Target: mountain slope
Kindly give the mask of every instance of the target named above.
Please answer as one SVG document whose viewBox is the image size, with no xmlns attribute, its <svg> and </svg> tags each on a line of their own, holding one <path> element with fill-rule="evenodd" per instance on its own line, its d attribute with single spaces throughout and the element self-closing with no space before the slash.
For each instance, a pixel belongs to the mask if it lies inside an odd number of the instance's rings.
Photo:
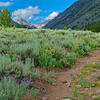
<svg viewBox="0 0 100 100">
<path fill-rule="evenodd" d="M 34 25 L 25 20 L 21 18 L 22 19 L 17 19 L 12 22 L 15 23 L 17 25 L 23 25 L 27 27 L 28 29 L 32 29 L 36 28 Z"/>
<path fill-rule="evenodd" d="M 56 29 L 60 28 L 64 28 L 64 26 L 65 26 L 75 29 L 81 29 L 88 24 L 90 24 L 94 21 L 96 21 L 100 20 L 100 0 L 79 0 L 72 5 L 72 6 L 67 9 L 62 13 L 58 15 L 55 19 L 51 20 L 45 27 L 46 28 L 51 28 L 53 29 L 58 28 Z"/>
<path fill-rule="evenodd" d="M 50 20 L 46 20 L 48 21 L 45 21 L 41 23 L 37 24 L 33 24 L 36 28 L 40 29 L 44 27 Z"/>
</svg>

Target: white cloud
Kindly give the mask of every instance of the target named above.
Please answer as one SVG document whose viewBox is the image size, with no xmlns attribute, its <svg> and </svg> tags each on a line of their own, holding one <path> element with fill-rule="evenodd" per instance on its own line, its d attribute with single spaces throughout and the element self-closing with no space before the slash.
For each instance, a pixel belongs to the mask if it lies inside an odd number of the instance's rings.
<svg viewBox="0 0 100 100">
<path fill-rule="evenodd" d="M 39 19 L 41 20 L 40 23 L 43 22 L 51 20 L 55 18 L 59 13 L 54 11 L 54 13 L 53 11 L 50 15 L 49 14 L 47 18 L 46 16 L 46 18 L 42 16 L 38 16 L 33 19 L 35 21 Z"/>
<path fill-rule="evenodd" d="M 39 19 L 44 21 L 46 19 L 42 16 L 38 16 L 33 19 L 35 21 Z"/>
<path fill-rule="evenodd" d="M 28 20 L 32 19 L 34 14 L 36 14 L 40 13 L 40 10 L 38 6 L 34 7 L 30 6 L 28 8 L 15 10 L 12 14 L 14 20 L 15 19 L 18 18 L 16 19 L 21 18 Z"/>
<path fill-rule="evenodd" d="M 30 20 L 34 17 L 32 16 L 31 16 L 27 19 Z"/>
<path fill-rule="evenodd" d="M 9 2 L 0 2 L 0 6 L 2 7 L 5 6 L 9 6 L 13 3 Z"/>
<path fill-rule="evenodd" d="M 41 18 L 37 17 L 33 19 L 35 21 Z"/>
<path fill-rule="evenodd" d="M 57 16 L 58 16 L 59 13 L 57 12 L 52 12 L 47 18 L 46 16 L 46 20 L 51 20 L 55 18 Z"/>
</svg>

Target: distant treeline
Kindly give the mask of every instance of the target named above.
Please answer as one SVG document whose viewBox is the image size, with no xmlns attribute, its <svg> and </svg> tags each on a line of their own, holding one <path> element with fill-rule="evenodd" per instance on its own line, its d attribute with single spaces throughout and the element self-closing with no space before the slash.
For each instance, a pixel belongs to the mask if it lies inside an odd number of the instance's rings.
<svg viewBox="0 0 100 100">
<path fill-rule="evenodd" d="M 94 22 L 89 25 L 85 26 L 84 30 L 90 30 L 94 32 L 100 32 L 100 21 L 96 21 Z"/>
<path fill-rule="evenodd" d="M 12 26 L 11 21 L 12 20 L 11 17 L 11 13 L 8 9 L 4 8 L 5 9 L 0 10 L 0 26 L 9 27 L 11 27 Z"/>
<path fill-rule="evenodd" d="M 28 28 L 24 25 L 20 25 L 18 24 L 14 26 L 17 28 Z"/>
<path fill-rule="evenodd" d="M 12 22 L 12 17 L 11 19 L 12 16 L 11 11 L 5 8 L 1 10 L 0 11 L 0 26 L 9 27 L 13 27 L 14 26 L 18 28 L 26 28 L 26 26 L 25 25 L 21 25 L 13 23 Z"/>
<path fill-rule="evenodd" d="M 0 10 L 0 26 L 9 27 L 13 27 L 14 26 L 18 28 L 28 28 L 24 25 L 20 25 L 16 23 L 12 22 L 12 17 L 11 19 L 12 16 L 11 11 L 7 10 L 9 9 L 3 8 L 5 9 Z M 91 24 L 85 26 L 84 29 L 85 30 L 90 30 L 94 32 L 100 32 L 100 21 L 94 21 L 96 22 L 92 22 Z M 69 28 L 65 27 L 63 28 L 66 30 Z"/>
</svg>

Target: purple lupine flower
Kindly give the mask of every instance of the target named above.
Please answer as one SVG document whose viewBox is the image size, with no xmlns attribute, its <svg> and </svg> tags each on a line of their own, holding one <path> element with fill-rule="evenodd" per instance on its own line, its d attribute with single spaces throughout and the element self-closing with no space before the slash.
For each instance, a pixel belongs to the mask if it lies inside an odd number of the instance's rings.
<svg viewBox="0 0 100 100">
<path fill-rule="evenodd" d="M 70 74 L 71 77 L 75 77 L 78 76 L 74 73 Z"/>
<path fill-rule="evenodd" d="M 15 84 L 17 84 L 18 80 L 16 79 L 14 80 Z"/>
<path fill-rule="evenodd" d="M 30 85 L 31 81 L 29 81 L 25 79 L 24 80 L 23 82 L 25 83 L 23 84 Z"/>
<path fill-rule="evenodd" d="M 11 78 L 9 78 L 11 82 L 13 81 L 16 85 L 18 82 L 19 81 L 12 76 L 9 77 Z"/>
</svg>

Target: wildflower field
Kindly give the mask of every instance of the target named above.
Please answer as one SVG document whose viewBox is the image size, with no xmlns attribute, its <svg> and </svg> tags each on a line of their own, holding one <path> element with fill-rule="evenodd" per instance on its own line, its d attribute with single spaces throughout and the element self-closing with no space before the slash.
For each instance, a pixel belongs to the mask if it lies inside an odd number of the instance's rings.
<svg viewBox="0 0 100 100">
<path fill-rule="evenodd" d="M 79 73 L 77 74 L 73 74 L 71 75 L 72 79 L 72 83 L 74 84 L 73 96 L 75 99 L 76 100 L 100 100 L 100 63 L 95 63 L 97 64 L 87 64 L 82 68 L 81 68 Z"/>
<path fill-rule="evenodd" d="M 44 80 L 49 82 L 53 82 L 49 78 L 50 75 L 52 76 L 52 74 L 46 74 L 46 76 L 44 71 L 44 75 L 45 76 L 41 75 L 40 67 L 46 70 L 51 69 L 56 67 L 59 68 L 65 68 L 70 67 L 75 63 L 77 56 L 78 58 L 81 54 L 82 55 L 88 54 L 88 51 L 92 50 L 95 48 L 100 46 L 100 33 L 96 33 L 89 31 L 84 31 L 66 30 L 59 30 L 41 29 L 37 29 L 27 30 L 29 29 L 5 28 L 1 27 L 0 30 L 0 100 L 22 100 L 26 97 L 29 96 L 33 98 L 40 94 L 40 90 L 34 87 L 34 82 L 36 79 L 40 79 L 44 77 L 45 77 Z"/>
</svg>

